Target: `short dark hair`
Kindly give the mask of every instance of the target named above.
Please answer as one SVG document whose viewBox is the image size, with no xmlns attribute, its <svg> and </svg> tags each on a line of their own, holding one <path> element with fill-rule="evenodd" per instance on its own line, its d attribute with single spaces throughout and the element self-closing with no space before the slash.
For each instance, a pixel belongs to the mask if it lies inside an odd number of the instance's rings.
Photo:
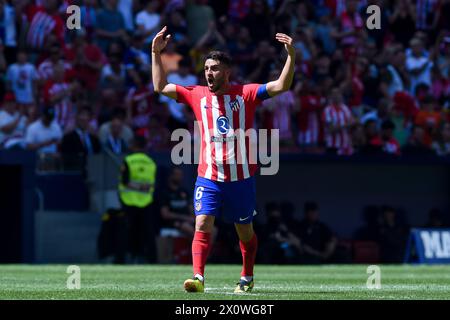
<svg viewBox="0 0 450 320">
<path fill-rule="evenodd" d="M 225 52 L 221 51 L 211 51 L 206 57 L 205 61 L 209 59 L 216 60 L 224 64 L 229 67 L 232 65 L 232 60 L 229 54 Z"/>
</svg>

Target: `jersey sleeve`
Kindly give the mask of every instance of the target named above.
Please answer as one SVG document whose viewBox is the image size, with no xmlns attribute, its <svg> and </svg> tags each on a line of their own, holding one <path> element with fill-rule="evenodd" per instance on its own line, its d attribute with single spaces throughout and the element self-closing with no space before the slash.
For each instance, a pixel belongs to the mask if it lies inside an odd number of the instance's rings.
<svg viewBox="0 0 450 320">
<path fill-rule="evenodd" d="M 243 86 L 243 93 L 247 101 L 255 102 L 255 103 L 259 104 L 264 100 L 271 98 L 268 93 L 267 91 L 266 84 L 248 84 Z"/>
<path fill-rule="evenodd" d="M 193 93 L 195 89 L 198 86 L 186 86 L 176 85 L 177 100 L 176 101 L 180 103 L 186 104 L 192 107 L 193 99 Z"/>
</svg>

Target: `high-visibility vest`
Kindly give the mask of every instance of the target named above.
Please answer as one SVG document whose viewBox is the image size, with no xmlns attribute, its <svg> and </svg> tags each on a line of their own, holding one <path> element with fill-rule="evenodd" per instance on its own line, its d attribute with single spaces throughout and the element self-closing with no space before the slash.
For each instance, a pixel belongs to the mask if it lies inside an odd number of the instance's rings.
<svg viewBox="0 0 450 320">
<path fill-rule="evenodd" d="M 154 161 L 144 153 L 134 153 L 125 157 L 124 160 L 128 166 L 129 172 L 129 183 L 135 186 L 149 186 L 148 190 L 138 190 L 132 189 L 120 182 L 119 185 L 119 193 L 121 201 L 128 206 L 133 206 L 142 208 L 145 207 L 153 202 L 154 185 L 156 178 L 156 171 L 157 167 Z"/>
</svg>

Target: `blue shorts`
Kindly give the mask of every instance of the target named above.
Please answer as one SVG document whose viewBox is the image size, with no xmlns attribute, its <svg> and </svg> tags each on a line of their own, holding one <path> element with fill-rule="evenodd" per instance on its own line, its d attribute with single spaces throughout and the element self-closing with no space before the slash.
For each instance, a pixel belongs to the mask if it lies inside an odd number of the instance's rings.
<svg viewBox="0 0 450 320">
<path fill-rule="evenodd" d="M 218 217 L 222 209 L 225 221 L 241 224 L 248 224 L 252 222 L 256 213 L 255 209 L 256 205 L 256 193 L 255 178 L 251 177 L 244 180 L 229 182 L 219 182 L 201 177 L 197 177 L 193 198 L 195 215 L 210 215 Z"/>
</svg>

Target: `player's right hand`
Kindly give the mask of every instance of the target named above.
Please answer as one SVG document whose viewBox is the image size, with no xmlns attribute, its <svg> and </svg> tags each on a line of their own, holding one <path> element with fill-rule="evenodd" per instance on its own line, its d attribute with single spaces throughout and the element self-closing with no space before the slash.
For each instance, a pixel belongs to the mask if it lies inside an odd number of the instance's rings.
<svg viewBox="0 0 450 320">
<path fill-rule="evenodd" d="M 165 31 L 166 33 L 167 27 L 168 26 L 164 26 L 157 34 L 154 38 L 152 42 L 152 52 L 156 53 L 160 53 L 166 46 L 171 36 L 170 34 L 165 37 L 164 36 Z"/>
</svg>

